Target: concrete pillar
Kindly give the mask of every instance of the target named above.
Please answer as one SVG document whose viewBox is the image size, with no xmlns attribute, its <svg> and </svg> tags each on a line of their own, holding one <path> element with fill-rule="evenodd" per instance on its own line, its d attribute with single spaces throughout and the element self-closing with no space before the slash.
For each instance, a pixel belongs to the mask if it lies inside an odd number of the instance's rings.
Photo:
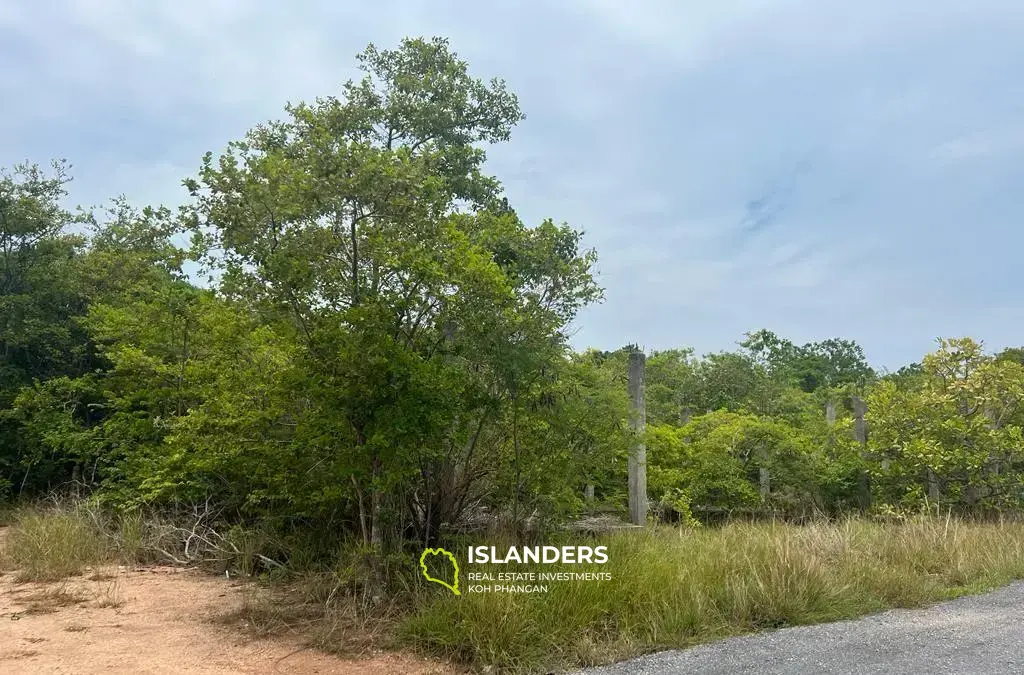
<svg viewBox="0 0 1024 675">
<path fill-rule="evenodd" d="M 865 417 L 867 410 L 866 404 L 860 397 L 854 396 L 853 400 L 854 418 L 854 433 L 855 439 L 861 447 L 862 458 L 866 456 L 868 435 Z M 862 471 L 859 478 L 858 497 L 859 505 L 862 510 L 867 510 L 871 504 L 871 497 L 869 476 L 866 471 Z"/>
<path fill-rule="evenodd" d="M 628 385 L 631 404 L 630 427 L 634 435 L 634 440 L 628 457 L 628 488 L 630 519 L 634 525 L 646 525 L 648 503 L 646 473 L 646 448 L 644 440 L 646 425 L 645 392 L 645 353 L 635 350 L 630 355 Z"/>
</svg>

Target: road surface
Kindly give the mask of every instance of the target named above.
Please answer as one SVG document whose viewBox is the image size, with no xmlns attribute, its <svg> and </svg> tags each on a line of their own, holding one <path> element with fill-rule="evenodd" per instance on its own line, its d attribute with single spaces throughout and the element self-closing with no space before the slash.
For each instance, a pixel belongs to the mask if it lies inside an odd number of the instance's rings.
<svg viewBox="0 0 1024 675">
<path fill-rule="evenodd" d="M 1024 673 L 1024 582 L 1018 582 L 990 593 L 957 599 L 919 610 L 893 610 L 856 620 L 784 629 L 755 635 L 733 638 L 689 649 L 662 652 L 611 665 L 578 671 L 587 675 L 752 674 L 818 675 L 823 673 L 890 674 L 978 674 Z"/>
</svg>

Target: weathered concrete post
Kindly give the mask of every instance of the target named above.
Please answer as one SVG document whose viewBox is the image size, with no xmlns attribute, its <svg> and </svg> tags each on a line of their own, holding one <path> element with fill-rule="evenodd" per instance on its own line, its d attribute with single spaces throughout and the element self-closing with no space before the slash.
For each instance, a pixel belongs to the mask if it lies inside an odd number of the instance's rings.
<svg viewBox="0 0 1024 675">
<path fill-rule="evenodd" d="M 993 491 L 993 486 L 990 482 L 998 477 L 1001 471 L 1002 459 L 1005 451 L 1001 448 L 989 456 L 989 461 L 979 470 L 978 483 L 972 482 L 965 486 L 964 493 L 965 500 L 972 509 L 977 507 L 982 498 L 991 495 Z M 984 406 L 982 413 L 986 421 L 986 427 L 993 432 L 1000 428 L 1000 415 L 992 405 Z"/>
<path fill-rule="evenodd" d="M 867 411 L 866 403 L 858 396 L 852 398 L 854 417 L 854 433 L 855 439 L 861 446 L 862 458 L 867 452 L 867 425 L 864 417 Z M 858 501 L 861 509 L 866 511 L 871 506 L 871 496 L 869 478 L 867 472 L 862 470 L 859 479 Z"/>
<path fill-rule="evenodd" d="M 835 424 L 836 420 L 836 407 L 835 402 L 829 400 L 825 405 L 825 418 L 828 425 L 831 426 Z"/>
<path fill-rule="evenodd" d="M 585 487 L 585 501 L 589 504 L 593 502 L 595 498 L 595 487 L 592 483 L 588 483 Z"/>
<path fill-rule="evenodd" d="M 629 364 L 628 384 L 631 406 L 630 427 L 635 437 L 628 458 L 628 490 L 630 517 L 634 525 L 646 525 L 648 503 L 646 473 L 646 447 L 643 438 L 646 426 L 645 393 L 645 353 L 635 349 L 630 353 Z"/>
<path fill-rule="evenodd" d="M 939 502 L 941 496 L 938 478 L 932 469 L 928 467 L 927 472 L 927 492 L 929 501 L 931 502 L 933 506 Z"/>
<path fill-rule="evenodd" d="M 762 464 L 759 470 L 759 479 L 760 497 L 763 503 L 769 498 L 771 489 L 771 482 L 770 471 L 766 465 L 768 459 L 766 450 L 763 441 L 759 448 L 759 460 Z"/>
</svg>

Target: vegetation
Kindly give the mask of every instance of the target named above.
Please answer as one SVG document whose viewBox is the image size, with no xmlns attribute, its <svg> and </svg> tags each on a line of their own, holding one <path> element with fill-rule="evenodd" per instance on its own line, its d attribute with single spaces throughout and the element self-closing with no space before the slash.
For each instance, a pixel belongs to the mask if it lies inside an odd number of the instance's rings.
<svg viewBox="0 0 1024 675">
<path fill-rule="evenodd" d="M 80 574 L 89 566 L 104 562 L 107 552 L 95 528 L 85 519 L 70 513 L 37 513 L 32 512 L 22 514 L 16 527 L 6 541 L 5 554 L 18 570 L 20 579 L 27 581 L 53 581 Z"/>
<path fill-rule="evenodd" d="M 713 529 L 659 529 L 608 536 L 609 564 L 590 566 L 592 571 L 611 572 L 612 581 L 553 584 L 546 594 L 477 593 L 464 596 L 458 603 L 438 598 L 405 621 L 401 628 L 408 640 L 432 652 L 513 672 L 548 672 L 572 664 L 598 664 L 657 649 L 682 647 L 739 633 L 777 627 L 843 619 L 896 606 L 906 607 L 988 588 L 1024 576 L 1024 524 L 981 525 L 925 516 L 902 523 L 870 523 L 854 519 L 806 526 L 736 523 Z M 541 566 L 516 566 L 516 570 L 539 570 Z"/>
<path fill-rule="evenodd" d="M 211 546 L 198 546 L 167 520 L 153 516 L 143 517 L 139 512 L 118 512 L 98 507 L 89 501 L 70 499 L 36 504 L 11 510 L 11 527 L 0 551 L 0 563 L 16 570 L 19 581 L 56 581 L 82 574 L 86 569 L 114 563 L 131 564 L 188 557 L 187 545 L 194 546 L 193 555 L 207 555 Z M 203 536 L 207 533 L 196 531 L 194 535 Z"/>
<path fill-rule="evenodd" d="M 425 547 L 499 536 L 515 542 L 548 540 L 581 514 L 624 512 L 630 412 L 625 377 L 630 348 L 573 352 L 567 329 L 582 308 L 602 298 L 580 230 L 553 220 L 524 224 L 485 165 L 486 145 L 506 141 L 523 114 L 501 80 L 477 80 L 444 40 L 405 39 L 394 51 L 369 47 L 358 58 L 365 77 L 345 84 L 339 96 L 288 106 L 283 120 L 267 122 L 199 162 L 183 207 L 134 209 L 117 200 L 103 213 L 66 210 L 67 166 L 20 165 L 0 175 L 0 503 L 29 503 L 56 491 L 88 495 L 78 506 L 14 512 L 8 554 L 27 578 L 55 578 L 115 554 L 207 563 L 290 581 L 308 574 L 329 590 L 312 594 L 324 606 L 346 597 L 363 617 L 412 613 L 401 629 L 412 643 L 459 658 L 520 668 L 555 661 L 582 662 L 764 626 L 832 618 L 994 583 L 1021 574 L 1019 526 L 920 523 L 899 526 L 847 521 L 850 514 L 887 518 L 926 511 L 990 520 L 1019 512 L 1024 498 L 1024 347 L 992 355 L 972 338 L 941 339 L 934 352 L 894 373 L 876 373 L 855 341 L 830 339 L 798 345 L 765 329 L 747 333 L 734 351 L 699 356 L 686 348 L 652 352 L 647 359 L 648 485 L 654 517 L 689 529 L 612 538 L 616 582 L 596 588 L 569 585 L 540 599 L 496 596 L 441 599 L 416 576 L 415 556 Z M 711 533 L 700 528 L 737 518 L 840 522 L 805 527 L 729 525 Z"/>
</svg>

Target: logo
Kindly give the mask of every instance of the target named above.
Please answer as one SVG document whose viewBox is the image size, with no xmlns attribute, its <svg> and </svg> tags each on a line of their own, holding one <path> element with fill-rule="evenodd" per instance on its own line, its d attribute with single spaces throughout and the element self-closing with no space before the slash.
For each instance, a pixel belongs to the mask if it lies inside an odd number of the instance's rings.
<svg viewBox="0 0 1024 675">
<path fill-rule="evenodd" d="M 461 595 L 458 587 L 459 583 L 459 568 L 458 563 L 454 555 L 442 548 L 427 548 L 422 553 L 420 559 L 420 566 L 424 577 L 431 582 L 437 583 L 449 589 L 456 595 Z M 453 584 L 449 585 L 446 581 L 431 576 L 428 571 L 426 561 L 428 555 L 435 556 L 446 556 L 451 563 L 454 569 Z"/>
</svg>

